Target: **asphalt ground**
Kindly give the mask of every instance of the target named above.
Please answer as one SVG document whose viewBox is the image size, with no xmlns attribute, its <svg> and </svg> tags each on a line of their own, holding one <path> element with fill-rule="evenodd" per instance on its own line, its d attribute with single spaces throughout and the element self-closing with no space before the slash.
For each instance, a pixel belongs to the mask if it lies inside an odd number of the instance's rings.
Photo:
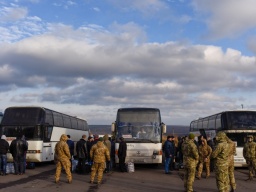
<svg viewBox="0 0 256 192">
<path fill-rule="evenodd" d="M 164 174 L 164 169 L 162 165 L 157 167 L 152 165 L 135 165 L 135 172 L 129 173 L 123 173 L 118 171 L 118 169 L 104 174 L 102 184 L 98 185 L 89 183 L 90 175 L 86 174 L 81 175 L 73 172 L 73 183 L 68 185 L 65 173 L 61 173 L 61 179 L 59 184 L 55 184 L 54 180 L 55 168 L 55 164 L 45 163 L 40 164 L 36 164 L 36 169 L 27 169 L 25 175 L 16 175 L 10 174 L 6 176 L 0 176 L 0 191 L 15 192 L 25 191 L 26 192 L 100 192 L 139 192 L 143 191 L 148 192 L 162 192 L 169 191 L 180 192 L 184 191 L 183 182 L 183 170 L 176 170 L 169 174 Z M 235 175 L 237 184 L 237 188 L 236 192 L 256 192 L 256 178 L 252 181 L 245 181 L 248 177 L 248 170 L 245 168 L 239 168 L 235 170 Z M 217 192 L 215 177 L 213 171 L 208 179 L 203 178 L 200 180 L 195 180 L 194 186 L 194 190 L 198 192 Z"/>
</svg>

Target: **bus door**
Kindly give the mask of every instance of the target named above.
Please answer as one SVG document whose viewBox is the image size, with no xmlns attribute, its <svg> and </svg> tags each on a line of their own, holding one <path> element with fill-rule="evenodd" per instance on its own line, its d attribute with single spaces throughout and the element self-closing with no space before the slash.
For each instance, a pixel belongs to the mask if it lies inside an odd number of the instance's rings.
<svg viewBox="0 0 256 192">
<path fill-rule="evenodd" d="M 53 127 L 51 126 L 44 126 L 43 142 L 42 161 L 50 161 L 54 160 L 54 147 L 52 142 L 50 141 Z"/>
</svg>

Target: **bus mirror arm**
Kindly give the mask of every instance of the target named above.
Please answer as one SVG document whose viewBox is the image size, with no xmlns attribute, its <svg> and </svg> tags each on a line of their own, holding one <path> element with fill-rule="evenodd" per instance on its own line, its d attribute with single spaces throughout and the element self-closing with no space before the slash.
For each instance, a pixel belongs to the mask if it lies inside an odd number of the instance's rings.
<svg viewBox="0 0 256 192">
<path fill-rule="evenodd" d="M 115 122 L 113 122 L 111 126 L 111 131 L 114 132 L 115 132 Z"/>
<path fill-rule="evenodd" d="M 166 125 L 163 123 L 161 123 L 162 133 L 166 133 Z"/>
</svg>

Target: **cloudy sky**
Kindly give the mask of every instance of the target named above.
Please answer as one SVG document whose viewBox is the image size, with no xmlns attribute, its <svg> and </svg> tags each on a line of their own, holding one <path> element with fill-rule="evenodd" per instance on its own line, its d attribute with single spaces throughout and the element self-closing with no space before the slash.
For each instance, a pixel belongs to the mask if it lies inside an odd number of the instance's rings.
<svg viewBox="0 0 256 192">
<path fill-rule="evenodd" d="M 89 125 L 110 124 L 115 120 L 117 108 L 126 107 L 152 107 L 161 109 L 162 121 L 169 125 L 188 125 L 194 119 L 226 110 L 244 108 L 256 110 L 256 1 L 252 0 L 122 0 L 75 0 L 71 1 L 61 0 L 0 0 L 0 110 L 3 111 L 10 106 L 36 105 L 46 107 L 61 112 L 87 119 Z"/>
</svg>

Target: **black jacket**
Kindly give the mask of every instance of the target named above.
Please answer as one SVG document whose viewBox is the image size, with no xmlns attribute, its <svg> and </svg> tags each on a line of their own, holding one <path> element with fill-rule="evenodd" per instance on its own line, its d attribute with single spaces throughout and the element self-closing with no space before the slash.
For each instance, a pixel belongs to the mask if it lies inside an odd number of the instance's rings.
<svg viewBox="0 0 256 192">
<path fill-rule="evenodd" d="M 88 158 L 87 145 L 85 140 L 83 139 L 81 139 L 77 142 L 76 147 L 77 157 L 80 158 Z"/>
<path fill-rule="evenodd" d="M 9 150 L 9 143 L 4 139 L 0 139 L 0 154 L 3 155 L 7 154 L 8 150 Z"/>
<path fill-rule="evenodd" d="M 127 145 L 125 141 L 121 141 L 119 145 L 118 154 L 119 159 L 121 157 L 126 157 Z"/>
<path fill-rule="evenodd" d="M 24 155 L 26 151 L 27 151 L 28 147 L 26 143 L 26 141 L 20 139 L 16 139 L 12 141 L 10 147 L 10 152 L 14 158 L 17 157 L 25 156 Z"/>
</svg>

